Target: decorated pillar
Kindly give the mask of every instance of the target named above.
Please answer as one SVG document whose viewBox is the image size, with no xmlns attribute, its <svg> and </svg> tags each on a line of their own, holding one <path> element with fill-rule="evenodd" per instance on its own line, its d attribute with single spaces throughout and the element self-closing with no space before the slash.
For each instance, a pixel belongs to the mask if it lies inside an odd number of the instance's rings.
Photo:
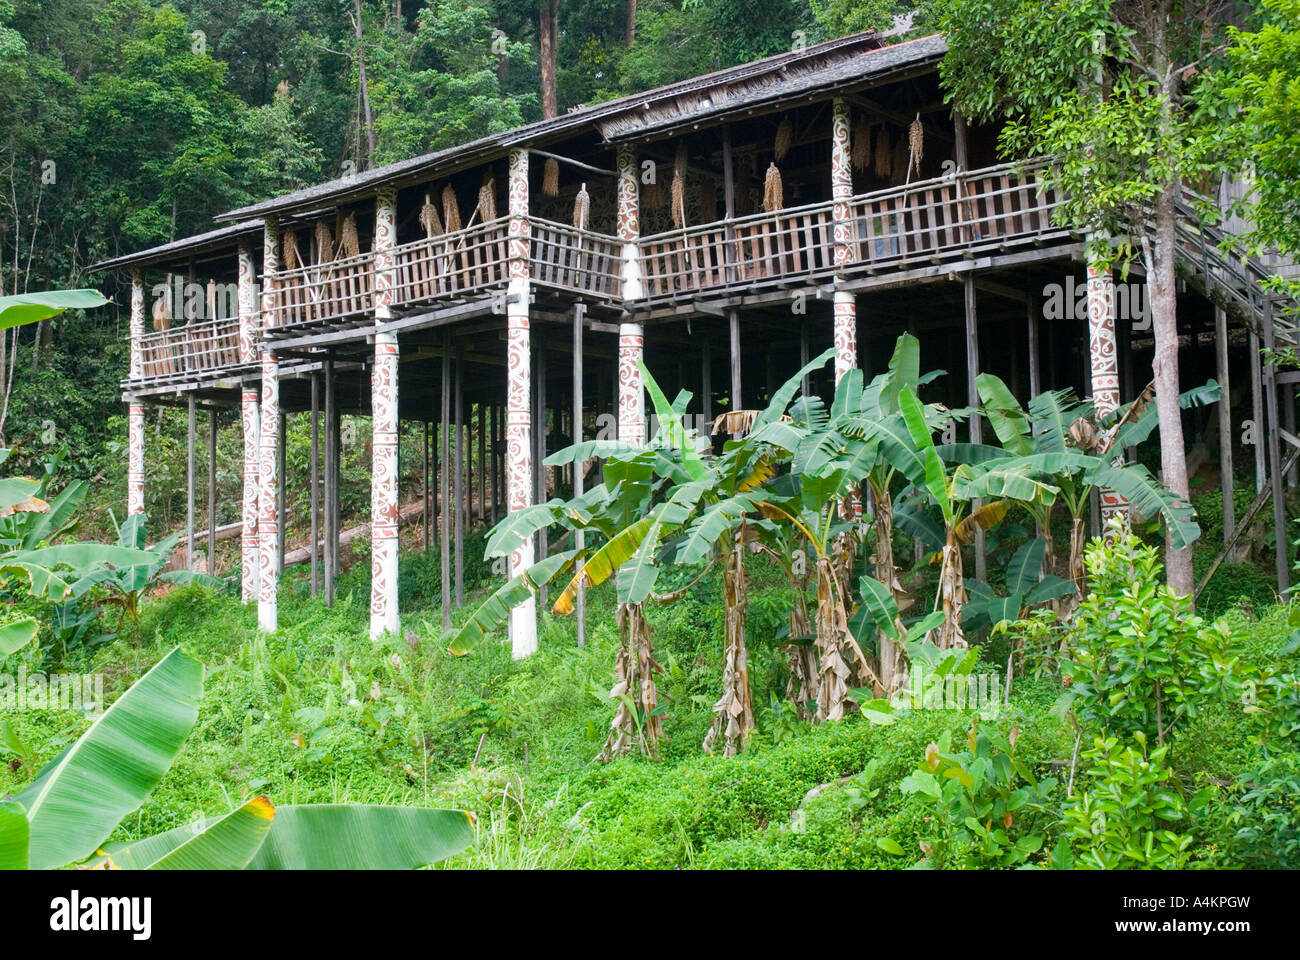
<svg viewBox="0 0 1300 960">
<path fill-rule="evenodd" d="M 128 516 L 144 513 L 144 405 L 133 398 L 128 404 L 128 471 L 127 512 Z M 132 270 L 129 329 L 131 342 L 130 347 L 129 374 L 133 381 L 143 376 L 142 348 L 141 339 L 144 333 L 144 275 L 141 267 Z"/>
<path fill-rule="evenodd" d="M 638 363 L 643 357 L 643 326 L 635 323 L 619 323 L 618 376 L 618 440 L 629 443 L 643 444 L 646 440 L 645 393 L 641 370 Z"/>
<path fill-rule="evenodd" d="M 517 149 L 510 152 L 509 163 L 507 341 L 506 493 L 508 512 L 515 512 L 529 507 L 533 500 L 530 328 L 529 313 L 530 286 L 528 261 L 530 238 L 528 153 Z M 517 660 L 537 651 L 536 600 L 531 596 L 511 610 L 509 628 L 513 655 Z M 512 578 L 532 566 L 534 559 L 533 540 L 527 539 L 509 556 L 508 575 Z"/>
<path fill-rule="evenodd" d="M 852 180 L 850 134 L 850 109 L 843 99 L 834 99 L 832 114 L 832 150 L 831 171 L 834 260 L 837 272 L 852 260 L 854 228 L 851 214 Z M 837 287 L 833 294 L 834 327 L 833 338 L 836 351 L 835 378 L 837 383 L 847 371 L 857 366 L 856 338 L 856 303 L 854 293 Z"/>
<path fill-rule="evenodd" d="M 259 578 L 258 605 L 258 625 L 261 630 L 274 631 L 278 626 L 278 600 L 279 545 L 277 500 L 278 494 L 279 398 L 278 367 L 276 359 L 264 343 L 261 355 L 261 407 L 260 411 L 258 481 L 259 487 L 258 508 Z M 263 283 L 261 299 L 262 326 L 264 330 L 274 325 L 274 296 L 275 282 L 272 275 L 280 268 L 280 231 L 276 224 L 268 222 L 264 228 Z"/>
<path fill-rule="evenodd" d="M 372 479 L 371 502 L 372 566 L 370 633 L 372 639 L 399 632 L 398 597 L 398 367 L 399 351 L 397 334 L 384 330 L 384 324 L 391 319 L 394 279 L 392 250 L 396 236 L 396 191 L 387 187 L 377 197 L 374 242 L 374 296 L 376 327 L 374 360 L 371 378 L 372 402 Z"/>
<path fill-rule="evenodd" d="M 243 437 L 243 489 L 241 527 L 241 598 L 245 604 L 258 598 L 259 567 L 258 512 L 259 401 L 256 386 L 253 382 L 244 382 L 241 394 L 241 421 Z M 241 364 L 257 364 L 256 336 L 258 321 L 254 257 L 251 245 L 245 241 L 238 248 L 239 359 Z"/>
<path fill-rule="evenodd" d="M 625 301 L 641 299 L 643 291 L 639 254 L 639 184 L 635 153 L 631 145 L 624 143 L 617 146 L 617 234 L 622 244 L 622 294 Z"/>
<path fill-rule="evenodd" d="M 1115 292 L 1112 273 L 1108 265 L 1096 257 L 1091 257 L 1087 269 L 1087 295 L 1092 397 L 1096 418 L 1100 420 L 1113 413 L 1121 403 L 1116 330 Z M 1127 517 L 1127 501 L 1114 491 L 1103 488 L 1099 494 L 1103 528 L 1114 516 Z M 1090 238 L 1089 247 L 1100 241 L 1096 238 Z"/>
</svg>

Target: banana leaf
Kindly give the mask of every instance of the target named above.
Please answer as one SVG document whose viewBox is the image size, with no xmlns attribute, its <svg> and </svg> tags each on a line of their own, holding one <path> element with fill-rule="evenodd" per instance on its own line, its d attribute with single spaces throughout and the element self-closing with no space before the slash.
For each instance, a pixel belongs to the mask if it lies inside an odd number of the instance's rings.
<svg viewBox="0 0 1300 960">
<path fill-rule="evenodd" d="M 0 330 L 41 321 L 58 315 L 68 309 L 91 309 L 109 303 L 98 291 L 91 289 L 64 289 L 0 297 Z"/>
<path fill-rule="evenodd" d="M 551 555 L 512 578 L 487 597 L 455 634 L 448 648 L 450 653 L 457 656 L 467 654 L 479 644 L 489 632 L 506 624 L 511 609 L 526 600 L 566 568 L 577 554 L 575 550 Z"/>
<path fill-rule="evenodd" d="M 0 626 L 0 658 L 6 657 L 16 652 L 24 647 L 34 639 L 39 631 L 39 622 L 32 617 L 27 616 Z"/>
<path fill-rule="evenodd" d="M 32 869 L 53 868 L 80 861 L 90 855 L 125 817 L 143 802 L 169 768 L 194 724 L 202 691 L 203 665 L 176 648 L 127 690 L 59 759 L 16 798 L 26 810 L 31 829 L 29 859 Z"/>
<path fill-rule="evenodd" d="M 241 870 L 249 865 L 266 839 L 277 812 L 266 796 L 258 796 L 203 829 L 189 824 L 145 839 L 106 845 L 101 860 L 109 862 L 118 870 L 166 870 L 189 869 L 216 870 Z"/>
<path fill-rule="evenodd" d="M 414 869 L 434 864 L 466 849 L 475 839 L 472 815 L 466 811 L 375 805 L 323 804 L 285 806 L 277 810 L 267 837 L 248 868 L 260 870 L 347 870 Z"/>
<path fill-rule="evenodd" d="M 15 802 L 0 802 L 0 870 L 24 870 L 28 868 L 29 824 L 23 807 Z"/>
</svg>

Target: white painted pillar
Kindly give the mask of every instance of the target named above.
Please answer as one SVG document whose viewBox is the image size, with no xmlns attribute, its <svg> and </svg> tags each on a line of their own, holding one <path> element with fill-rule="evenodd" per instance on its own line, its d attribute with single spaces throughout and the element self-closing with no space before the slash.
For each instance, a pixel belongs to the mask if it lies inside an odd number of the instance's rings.
<svg viewBox="0 0 1300 960">
<path fill-rule="evenodd" d="M 279 548 L 277 496 L 278 492 L 279 401 L 278 364 L 273 354 L 263 345 L 261 357 L 261 419 L 259 431 L 258 503 L 259 579 L 258 624 L 260 629 L 273 632 L 278 626 L 278 588 Z M 266 329 L 274 325 L 274 281 L 271 275 L 280 268 L 280 238 L 279 226 L 268 221 L 264 231 L 262 308 L 262 328 Z"/>
<path fill-rule="evenodd" d="M 639 184 L 635 153 L 630 144 L 620 144 L 617 149 L 617 234 L 622 244 L 622 295 L 625 302 L 640 299 L 643 295 L 639 257 Z M 621 441 L 640 444 L 646 441 L 645 395 L 643 380 L 638 363 L 643 357 L 644 333 L 641 324 L 627 322 L 619 324 L 618 370 L 618 436 Z"/>
<path fill-rule="evenodd" d="M 400 631 L 398 592 L 398 425 L 398 367 L 399 351 L 397 335 L 382 328 L 390 320 L 394 282 L 392 250 L 396 237 L 396 190 L 386 187 L 377 196 L 374 242 L 374 297 L 376 326 L 374 362 L 371 379 L 372 401 L 372 479 L 371 502 L 372 568 L 370 618 L 370 636 L 374 640 Z"/>
<path fill-rule="evenodd" d="M 533 501 L 530 328 L 529 311 L 530 285 L 528 260 L 530 239 L 528 152 L 514 149 L 509 156 L 508 258 L 507 350 L 506 494 L 508 511 L 514 512 L 527 508 Z M 518 660 L 537 651 L 536 600 L 531 596 L 511 610 L 509 626 L 513 657 Z M 533 565 L 534 543 L 529 539 L 519 546 L 509 557 L 508 574 L 512 578 Z"/>
<path fill-rule="evenodd" d="M 259 565 L 258 515 L 259 401 L 258 392 L 252 383 L 244 383 L 241 394 L 241 421 L 243 437 L 243 488 L 241 526 L 241 599 L 246 604 L 258 599 Z M 255 364 L 258 360 L 256 341 L 258 321 L 254 256 L 250 242 L 241 242 L 238 253 L 239 360 L 241 364 Z"/>
<path fill-rule="evenodd" d="M 128 404 L 128 471 L 127 512 L 128 516 L 144 513 L 144 448 L 145 442 L 144 405 L 133 398 Z M 141 338 L 144 334 L 144 276 L 142 268 L 134 268 L 132 272 L 129 327 L 130 345 L 129 376 L 133 380 L 143 377 L 143 368 Z"/>
<path fill-rule="evenodd" d="M 637 300 L 643 297 L 642 273 L 639 260 L 639 181 L 635 155 L 632 145 L 624 143 L 617 146 L 617 234 L 622 244 L 622 296 L 625 301 Z"/>
<path fill-rule="evenodd" d="M 643 330 L 639 323 L 619 323 L 618 378 L 618 439 L 623 442 L 641 444 L 646 442 L 645 392 L 643 378 L 638 363 L 643 357 Z"/>
<path fill-rule="evenodd" d="M 832 156 L 831 160 L 832 214 L 835 265 L 838 270 L 851 261 L 854 229 L 849 202 L 852 196 L 852 178 L 850 136 L 850 112 L 847 102 L 838 98 L 833 101 L 832 120 Z M 856 336 L 856 300 L 853 292 L 837 289 L 833 293 L 834 328 L 833 340 L 836 351 L 835 378 L 837 384 L 847 371 L 857 366 Z"/>
<path fill-rule="evenodd" d="M 1115 292 L 1112 273 L 1108 265 L 1094 257 L 1087 265 L 1087 296 L 1092 398 L 1096 417 L 1100 419 L 1114 412 L 1121 402 L 1116 329 Z M 1116 492 L 1102 488 L 1099 493 L 1103 529 L 1114 516 L 1127 517 L 1127 501 Z M 1104 241 L 1099 238 L 1089 237 L 1089 248 Z"/>
</svg>

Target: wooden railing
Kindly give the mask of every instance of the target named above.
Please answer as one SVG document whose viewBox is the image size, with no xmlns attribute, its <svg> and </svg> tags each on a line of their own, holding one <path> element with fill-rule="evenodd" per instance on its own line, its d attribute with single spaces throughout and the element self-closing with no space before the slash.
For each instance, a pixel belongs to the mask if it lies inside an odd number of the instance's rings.
<svg viewBox="0 0 1300 960">
<path fill-rule="evenodd" d="M 239 365 L 239 322 L 236 317 L 211 321 L 194 321 L 162 331 L 144 334 L 140 339 L 143 378 L 158 378 L 209 371 Z"/>
<path fill-rule="evenodd" d="M 530 275 L 534 282 L 592 294 L 604 298 L 615 299 L 621 296 L 621 242 L 616 238 L 531 216 Z"/>
<path fill-rule="evenodd" d="M 1052 230 L 1051 214 L 1060 201 L 1053 191 L 1040 191 L 1036 175 L 1041 165 L 1024 168 L 1003 165 L 857 196 L 849 200 L 850 267 L 896 265 L 903 261 L 952 255 L 984 246 L 1037 237 Z M 832 202 L 820 203 L 649 236 L 640 242 L 646 296 L 653 299 L 738 284 L 750 286 L 768 281 L 797 282 L 835 271 Z"/>
<path fill-rule="evenodd" d="M 506 280 L 508 217 L 503 217 L 441 236 L 423 239 L 394 248 L 393 257 L 397 276 L 394 291 L 393 306 L 401 306 L 443 298 L 454 298 L 504 284 Z"/>
<path fill-rule="evenodd" d="M 272 274 L 264 281 L 273 283 L 273 305 L 271 326 L 278 328 L 343 319 L 371 313 L 373 308 L 373 254 L 364 253 L 357 256 Z"/>
</svg>

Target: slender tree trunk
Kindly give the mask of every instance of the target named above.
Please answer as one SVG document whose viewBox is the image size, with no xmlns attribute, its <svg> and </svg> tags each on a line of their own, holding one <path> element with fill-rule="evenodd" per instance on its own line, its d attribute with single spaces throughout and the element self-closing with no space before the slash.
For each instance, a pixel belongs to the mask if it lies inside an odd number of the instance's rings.
<svg viewBox="0 0 1300 960">
<path fill-rule="evenodd" d="M 1155 214 L 1155 234 L 1147 283 L 1155 345 L 1153 362 L 1161 453 L 1162 482 L 1176 495 L 1187 500 L 1190 494 L 1181 412 L 1178 399 L 1179 385 L 1177 306 L 1174 248 L 1175 244 L 1176 202 L 1180 184 L 1176 180 L 1166 186 L 1157 200 Z M 1175 550 L 1167 538 L 1166 569 L 1168 584 L 1180 595 L 1191 595 L 1194 589 L 1191 547 Z"/>
<path fill-rule="evenodd" d="M 953 531 L 949 529 L 946 543 L 943 549 L 938 588 L 944 621 L 937 629 L 939 634 L 938 645 L 941 649 L 962 648 L 967 646 L 961 623 L 962 612 L 966 597 L 965 592 L 961 546 Z"/>
<path fill-rule="evenodd" d="M 360 107 L 365 139 L 367 161 L 372 157 L 377 147 L 377 137 L 374 126 L 374 119 L 371 101 L 369 95 L 363 35 L 361 0 L 353 0 L 353 19 L 356 43 Z"/>
<path fill-rule="evenodd" d="M 557 117 L 556 68 L 557 17 L 558 7 L 558 0 L 541 0 L 539 8 L 539 37 L 543 119 L 549 119 Z"/>
<path fill-rule="evenodd" d="M 889 489 L 873 489 L 876 505 L 874 523 L 876 536 L 875 553 L 873 559 L 875 578 L 889 589 L 900 612 L 909 604 L 910 600 L 899 579 L 893 551 L 892 496 Z M 888 698 L 901 678 L 901 647 L 891 638 L 878 632 L 879 666 L 878 675 L 882 689 L 877 694 Z"/>
<path fill-rule="evenodd" d="M 808 705 L 817 700 L 817 667 L 815 648 L 806 642 L 788 644 L 785 648 L 788 663 L 787 698 L 795 705 L 797 716 L 803 720 L 812 720 L 816 710 Z M 791 574 L 789 578 L 792 600 L 789 622 L 791 639 L 809 637 L 812 630 L 806 595 L 806 579 L 801 579 Z"/>
<path fill-rule="evenodd" d="M 748 673 L 745 627 L 747 608 L 747 586 L 743 560 L 745 545 L 743 525 L 725 560 L 724 579 L 725 626 L 723 692 L 713 708 L 715 718 L 703 743 L 703 750 L 711 753 L 719 733 L 724 736 L 723 756 L 733 756 L 742 750 L 746 739 L 755 727 Z"/>
<path fill-rule="evenodd" d="M 653 676 L 663 668 L 654 660 L 650 628 L 641 603 L 618 604 L 616 616 L 621 642 L 615 666 L 615 683 L 610 696 L 618 700 L 618 707 L 605 743 L 598 757 L 603 763 L 629 752 L 635 742 L 644 754 L 657 758 L 659 741 L 663 737 L 662 716 L 655 714 L 658 704 L 658 695 Z"/>
<path fill-rule="evenodd" d="M 637 0 L 626 0 L 626 21 L 625 42 L 627 47 L 632 47 L 635 41 L 636 27 Z"/>
<path fill-rule="evenodd" d="M 820 673 L 818 687 L 816 721 L 841 720 L 848 700 L 848 680 L 852 671 L 843 654 L 843 646 L 848 633 L 847 616 L 839 598 L 836 572 L 831 557 L 821 557 L 816 564 L 817 607 L 815 640 L 820 662 Z"/>
</svg>

